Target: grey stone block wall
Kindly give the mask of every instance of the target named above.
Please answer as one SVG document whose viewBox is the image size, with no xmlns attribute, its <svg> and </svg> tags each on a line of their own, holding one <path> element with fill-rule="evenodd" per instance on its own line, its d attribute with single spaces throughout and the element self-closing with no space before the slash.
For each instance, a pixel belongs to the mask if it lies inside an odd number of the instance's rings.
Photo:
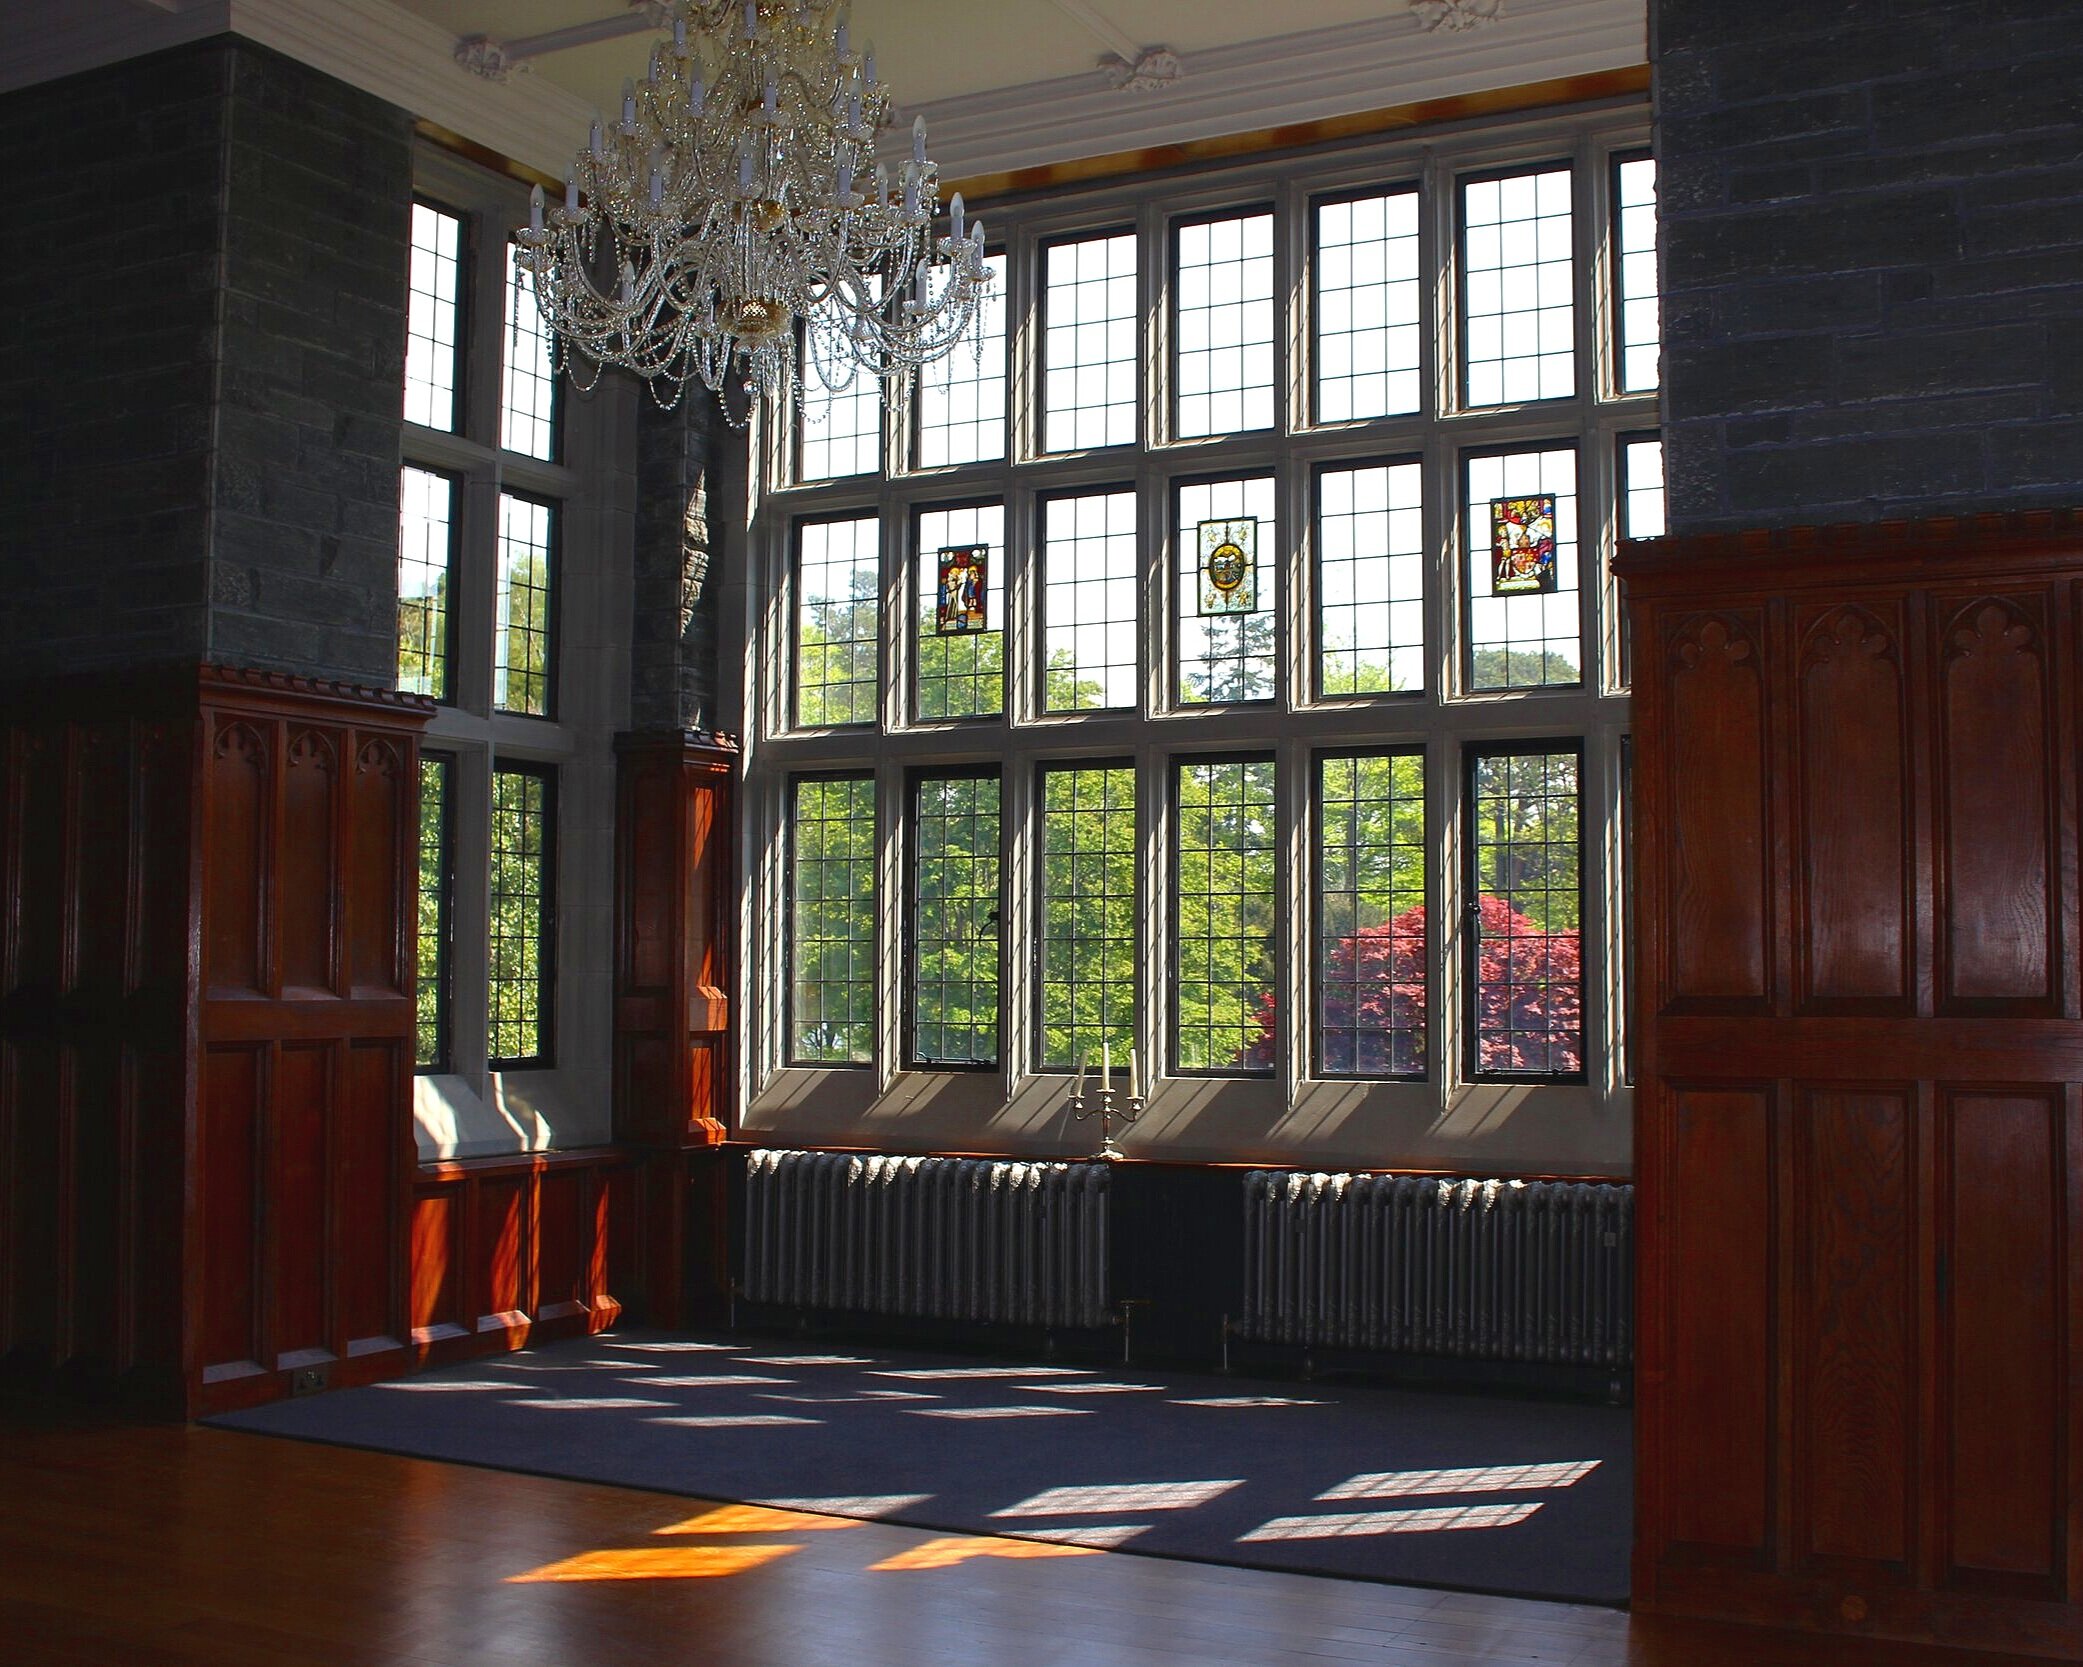
<svg viewBox="0 0 2083 1667">
<path fill-rule="evenodd" d="M 1835 0 L 1787 9 L 1703 0 L 1651 0 L 1665 320 L 1664 411 L 1672 526 L 1682 532 L 2083 503 L 2083 7 L 2074 0 Z"/>
<path fill-rule="evenodd" d="M 395 680 L 399 463 L 412 169 L 410 121 L 397 108 L 277 54 L 242 43 L 232 54 L 223 238 L 224 273 L 209 653 L 215 659 L 388 687 Z"/>
<path fill-rule="evenodd" d="M 229 115 L 230 54 L 207 49 L 122 66 L 0 96 L 0 155 L 7 159 L 10 212 L 35 240 L 0 263 L 0 647 L 10 673 L 32 674 L 201 657 L 208 639 L 207 556 L 213 451 L 222 144 Z"/>
<path fill-rule="evenodd" d="M 712 503 L 727 448 L 744 447 L 743 435 L 728 427 L 715 397 L 698 384 L 690 386 L 674 410 L 662 411 L 648 393 L 639 394 L 630 719 L 634 731 L 718 729 L 719 600 L 723 592 L 722 552 L 714 535 Z"/>
<path fill-rule="evenodd" d="M 398 445 L 411 170 L 410 124 L 403 112 L 264 49 L 225 37 L 0 97 L 0 141 L 26 223 L 38 226 L 37 258 L 7 262 L 0 290 L 0 653 L 11 676 L 204 659 L 386 686 L 394 679 Z"/>
</svg>

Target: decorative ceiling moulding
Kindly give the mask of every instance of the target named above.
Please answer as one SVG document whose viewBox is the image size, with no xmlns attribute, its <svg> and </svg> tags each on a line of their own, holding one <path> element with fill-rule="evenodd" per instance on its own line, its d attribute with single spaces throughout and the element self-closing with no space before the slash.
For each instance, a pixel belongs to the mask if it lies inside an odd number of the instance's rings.
<svg viewBox="0 0 2083 1667">
<path fill-rule="evenodd" d="M 1503 14 L 1503 0 L 1410 0 L 1410 10 L 1427 31 L 1460 32 L 1496 23 Z"/>
<path fill-rule="evenodd" d="M 269 47 L 386 101 L 438 127 L 558 180 L 585 136 L 593 113 L 589 105 L 539 76 L 516 76 L 501 84 L 471 73 L 455 61 L 455 36 L 385 0 L 190 0 L 172 13 L 135 0 L 70 0 L 59 20 L 0 39 L 0 91 L 31 85 L 229 32 Z"/>
<path fill-rule="evenodd" d="M 1019 172 L 1044 164 L 1172 145 L 1488 91 L 1642 66 L 1647 60 L 1645 15 L 1638 0 L 1512 0 L 1497 27 L 1429 31 L 1407 7 L 1364 22 L 1180 55 L 1185 79 L 1156 97 L 1125 98 L 1097 77 L 1084 74 L 928 104 L 944 180 Z"/>
</svg>

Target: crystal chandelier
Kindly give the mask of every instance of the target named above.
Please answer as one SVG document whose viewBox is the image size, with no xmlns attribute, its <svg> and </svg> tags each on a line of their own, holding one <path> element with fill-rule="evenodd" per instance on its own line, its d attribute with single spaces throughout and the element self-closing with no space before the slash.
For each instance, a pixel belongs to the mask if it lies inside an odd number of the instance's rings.
<svg viewBox="0 0 2083 1667">
<path fill-rule="evenodd" d="M 645 80 L 626 83 L 619 124 L 594 123 L 589 147 L 575 158 L 563 206 L 546 214 L 539 186 L 517 242 L 563 363 L 624 366 L 649 382 L 661 405 L 673 406 L 691 379 L 719 394 L 735 380 L 754 398 L 784 395 L 794 375 L 796 319 L 805 321 L 805 358 L 834 392 L 865 372 L 893 384 L 952 349 L 971 329 L 987 274 L 982 222 L 965 227 L 961 195 L 953 197 L 946 234 L 937 236 L 938 170 L 927 157 L 923 116 L 912 125 L 910 157 L 895 169 L 874 159 L 875 134 L 889 121 L 889 93 L 877 77 L 874 54 L 853 51 L 843 0 L 667 0 L 673 35 L 655 46 Z"/>
</svg>

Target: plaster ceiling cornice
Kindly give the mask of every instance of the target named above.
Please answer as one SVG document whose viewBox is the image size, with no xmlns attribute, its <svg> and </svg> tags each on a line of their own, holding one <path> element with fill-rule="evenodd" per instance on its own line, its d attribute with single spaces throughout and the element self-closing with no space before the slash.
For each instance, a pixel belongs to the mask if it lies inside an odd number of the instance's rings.
<svg viewBox="0 0 2083 1667">
<path fill-rule="evenodd" d="M 1363 111 L 1640 65 L 1646 61 L 1645 14 L 1638 0 L 1512 0 L 1507 22 L 1471 32 L 1428 32 L 1405 8 L 1368 22 L 1201 51 L 1185 58 L 1186 77 L 1176 86 L 1153 94 L 1124 95 L 1085 75 L 935 102 L 927 110 L 943 179 L 993 174 L 1074 158 L 1137 150 L 1228 132 L 1260 130 Z"/>
<path fill-rule="evenodd" d="M 1185 53 L 1185 78 L 1153 92 L 1123 93 L 1095 72 L 925 103 L 942 178 L 951 180 L 1285 125 L 1642 64 L 1647 58 L 1642 0 L 1508 0 L 1503 22 L 1477 31 L 1429 31 L 1400 3 L 1363 22 Z M 176 12 L 130 0 L 66 0 L 62 5 L 34 4 L 34 24 L 0 31 L 0 92 L 229 30 L 292 56 L 492 152 L 559 180 L 584 140 L 593 108 L 541 74 L 490 81 L 458 65 L 453 34 L 387 0 L 189 0 Z M 24 0 L 6 0 L 0 11 L 22 13 Z M 632 67 L 642 59 L 643 42 L 631 40 Z"/>
</svg>

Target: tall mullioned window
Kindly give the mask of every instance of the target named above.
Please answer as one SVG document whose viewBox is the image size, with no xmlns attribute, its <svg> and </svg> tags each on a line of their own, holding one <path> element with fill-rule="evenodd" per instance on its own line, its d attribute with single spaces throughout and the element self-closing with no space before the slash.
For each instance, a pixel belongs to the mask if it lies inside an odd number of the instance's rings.
<svg viewBox="0 0 2083 1667">
<path fill-rule="evenodd" d="M 560 591 L 569 553 L 583 575 L 599 548 L 594 517 L 568 514 L 571 498 L 600 492 L 589 463 L 600 405 L 583 390 L 564 386 L 529 278 L 516 264 L 512 230 L 528 216 L 522 188 L 431 146 L 419 151 L 404 295 L 409 335 L 402 385 L 397 686 L 441 703 L 428 727 L 422 793 L 417 1064 L 427 1074 L 457 1077 L 482 1099 L 490 1072 L 606 1069 L 606 1060 L 585 1055 L 600 1027 L 571 1026 L 580 1054 L 556 1047 L 557 966 L 564 937 L 576 935 L 579 961 L 598 960 L 612 871 L 588 846 L 607 816 L 597 796 L 612 778 L 608 679 L 591 679 L 567 701 L 560 680 Z M 570 815 L 580 832 L 577 871 L 563 878 L 570 920 L 559 909 L 559 815 Z"/>
<path fill-rule="evenodd" d="M 877 1077 L 828 1090 L 861 1112 L 864 1143 L 920 1105 L 996 1105 L 992 1085 L 892 1086 L 916 1072 L 998 1073 L 1013 1126 L 1032 1131 L 1076 1074 L 1135 1063 L 1168 1131 L 1336 1126 L 1363 1150 L 1369 1127 L 1432 1128 L 1477 1081 L 1510 1080 L 1516 1120 L 1621 1094 L 1614 858 L 1626 670 L 1607 565 L 1615 538 L 1661 524 L 1662 480 L 1653 366 L 1654 190 L 1642 115 L 1584 110 L 1011 203 L 992 216 L 1005 244 L 983 352 L 926 375 L 859 474 L 813 477 L 795 462 L 805 429 L 768 435 L 755 514 L 754 672 L 766 721 L 751 754 L 754 1094 L 792 1064 L 874 1064 Z M 833 889 L 842 827 L 848 886 Z"/>
</svg>

